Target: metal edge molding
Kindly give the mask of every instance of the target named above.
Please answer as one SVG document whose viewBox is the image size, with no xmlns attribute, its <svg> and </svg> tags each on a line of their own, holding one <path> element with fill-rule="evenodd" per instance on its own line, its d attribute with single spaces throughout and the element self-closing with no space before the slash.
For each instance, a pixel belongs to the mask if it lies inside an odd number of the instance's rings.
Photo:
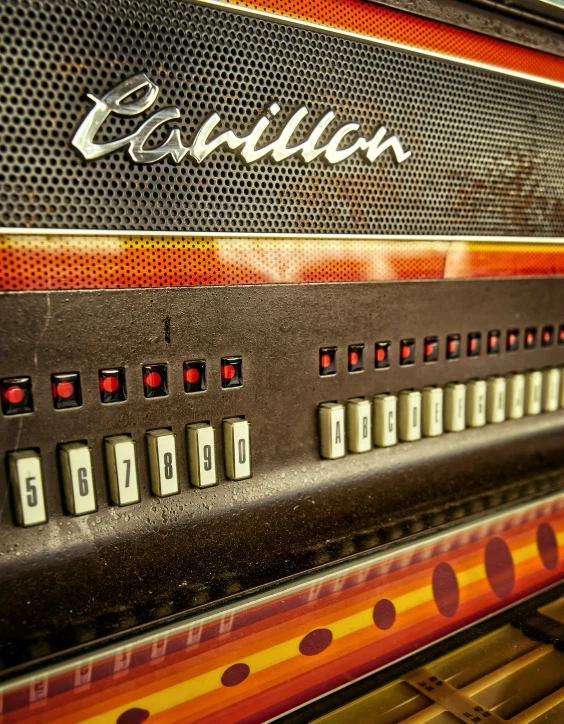
<svg viewBox="0 0 564 724">
<path fill-rule="evenodd" d="M 411 242 L 455 242 L 478 243 L 542 244 L 564 244 L 564 237 L 533 237 L 511 236 L 431 235 L 324 234 L 319 233 L 303 234 L 281 233 L 266 233 L 202 232 L 196 230 L 172 231 L 73 229 L 0 227 L 0 235 L 51 236 L 114 236 L 178 237 L 195 236 L 200 238 L 243 239 L 290 239 L 315 241 L 320 240 L 360 240 L 390 242 L 400 241 Z"/>
</svg>

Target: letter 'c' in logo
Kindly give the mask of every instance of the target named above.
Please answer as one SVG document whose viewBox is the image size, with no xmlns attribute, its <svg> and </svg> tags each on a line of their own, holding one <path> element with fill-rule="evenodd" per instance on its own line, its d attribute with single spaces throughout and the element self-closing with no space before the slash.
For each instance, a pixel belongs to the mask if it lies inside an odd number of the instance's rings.
<svg viewBox="0 0 564 724">
<path fill-rule="evenodd" d="M 164 143 L 158 147 L 147 148 L 147 142 L 153 133 L 164 124 L 181 119 L 180 108 L 170 106 L 156 111 L 131 134 L 106 143 L 96 143 L 95 137 L 105 122 L 112 114 L 125 117 L 137 116 L 149 110 L 157 100 L 160 88 L 142 72 L 118 84 L 99 99 L 88 93 L 94 105 L 82 122 L 72 140 L 72 145 L 89 161 L 125 148 L 133 162 L 145 164 L 155 163 L 169 157 L 177 164 L 187 155 L 199 163 L 223 145 L 235 152 L 243 162 L 249 164 L 269 155 L 276 164 L 296 155 L 307 164 L 320 157 L 330 164 L 338 164 L 357 152 L 362 152 L 371 164 L 388 148 L 398 164 L 411 157 L 411 151 L 404 150 L 397 136 L 391 135 L 386 138 L 388 131 L 381 125 L 370 139 L 359 135 L 360 125 L 355 122 L 347 123 L 336 129 L 324 145 L 317 145 L 336 116 L 331 109 L 321 117 L 303 142 L 290 146 L 293 135 L 309 113 L 305 106 L 299 107 L 285 123 L 276 139 L 268 144 L 260 146 L 261 138 L 273 119 L 281 110 L 277 102 L 271 103 L 266 114 L 260 116 L 247 136 L 238 137 L 231 129 L 211 137 L 221 121 L 220 115 L 214 111 L 199 128 L 190 146 L 185 146 L 182 141 L 179 128 L 173 128 Z M 354 133 L 357 137 L 349 146 L 341 147 L 347 136 Z"/>
</svg>

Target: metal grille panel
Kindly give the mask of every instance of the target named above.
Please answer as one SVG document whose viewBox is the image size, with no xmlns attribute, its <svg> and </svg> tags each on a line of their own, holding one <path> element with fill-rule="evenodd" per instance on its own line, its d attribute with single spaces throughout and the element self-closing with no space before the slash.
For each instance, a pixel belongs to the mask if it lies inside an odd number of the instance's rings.
<svg viewBox="0 0 564 724">
<path fill-rule="evenodd" d="M 141 2 L 50 0 L 40 2 L 8 0 L 0 11 L 6 50 L 2 57 L 4 146 L 0 200 L 0 224 L 13 227 L 264 233 L 563 236 L 564 204 L 562 197 L 563 148 L 559 141 L 564 115 L 561 89 L 479 69 L 221 9 L 184 2 Z M 122 150 L 94 161 L 84 161 L 70 144 L 74 132 L 92 105 L 85 93 L 100 97 L 123 79 L 143 71 L 162 89 L 153 110 L 176 105 L 181 110 L 180 132 L 186 146 L 211 112 L 220 112 L 226 128 L 244 136 L 274 100 L 283 108 L 264 141 L 273 140 L 287 118 L 302 103 L 311 110 L 312 125 L 330 108 L 338 115 L 334 126 L 357 120 L 368 137 L 382 122 L 413 155 L 398 167 L 388 152 L 371 165 L 359 153 L 333 167 L 318 159 L 307 165 L 294 157 L 278 164 L 267 158 L 246 167 L 231 151 L 220 149 L 199 166 L 187 158 L 177 165 L 167 161 L 149 165 L 134 164 Z M 105 142 L 132 132 L 141 120 L 112 117 L 99 136 Z M 164 142 L 174 124 L 168 123 L 154 137 L 156 146 Z"/>
</svg>

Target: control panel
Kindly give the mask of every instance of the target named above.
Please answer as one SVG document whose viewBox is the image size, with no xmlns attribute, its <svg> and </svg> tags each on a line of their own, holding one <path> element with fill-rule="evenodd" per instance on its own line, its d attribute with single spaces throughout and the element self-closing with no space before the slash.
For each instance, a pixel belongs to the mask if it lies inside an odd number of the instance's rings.
<svg viewBox="0 0 564 724">
<path fill-rule="evenodd" d="M 155 610 L 173 612 L 262 584 L 501 502 L 506 494 L 521 497 L 560 483 L 555 472 L 564 463 L 562 394 L 564 279 L 326 284 L 17 293 L 0 295 L 0 324 L 4 353 L 0 361 L 0 480 L 5 500 L 0 519 L 0 572 L 11 592 L 0 616 L 12 645 L 10 657 L 27 656 L 22 641 L 40 635 L 41 617 L 27 602 L 46 596 L 45 576 L 51 580 L 48 603 L 54 612 L 51 648 L 73 644 L 81 621 L 97 621 L 96 628 L 80 631 L 80 640 L 113 632 L 122 620 L 148 621 Z M 140 576 L 154 599 L 152 606 L 129 597 Z M 11 610 L 26 608 L 26 625 L 14 630 Z M 68 600 L 73 600 L 73 626 L 69 628 Z"/>
</svg>

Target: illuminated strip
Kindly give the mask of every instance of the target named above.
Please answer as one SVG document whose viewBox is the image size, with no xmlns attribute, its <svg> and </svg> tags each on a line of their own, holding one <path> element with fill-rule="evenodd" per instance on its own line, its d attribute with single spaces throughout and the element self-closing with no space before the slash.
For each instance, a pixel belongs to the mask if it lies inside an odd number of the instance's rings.
<svg viewBox="0 0 564 724">
<path fill-rule="evenodd" d="M 0 291 L 207 286 L 250 284 L 387 281 L 394 280 L 500 278 L 519 276 L 552 276 L 564 274 L 564 244 L 513 244 L 455 242 L 420 240 L 409 241 L 328 237 L 290 238 L 242 237 L 168 236 L 85 234 L 73 235 L 6 235 L 0 238 Z"/>
<path fill-rule="evenodd" d="M 263 721 L 362 676 L 563 579 L 564 571 L 564 494 L 559 494 L 426 537 L 414 543 L 393 545 L 385 552 L 363 557 L 357 563 L 337 565 L 326 572 L 276 589 L 267 595 L 253 597 L 233 607 L 224 606 L 207 615 L 134 640 L 3 687 L 4 722 L 36 722 L 39 702 L 31 702 L 31 692 L 42 691 L 41 716 L 51 722 L 142 722 L 143 711 L 157 722 L 216 722 Z"/>
<path fill-rule="evenodd" d="M 564 80 L 564 59 L 558 56 L 529 48 L 386 7 L 362 0 L 325 0 L 321 3 L 301 0 L 200 0 L 205 4 L 222 7 L 231 6 L 260 16 L 272 18 L 276 13 L 276 21 L 291 17 L 294 23 L 319 31 L 320 25 L 349 37 L 374 40 L 381 44 L 408 51 L 416 50 L 430 56 L 477 67 L 490 71 L 504 73 L 525 79 L 561 87 Z"/>
</svg>

